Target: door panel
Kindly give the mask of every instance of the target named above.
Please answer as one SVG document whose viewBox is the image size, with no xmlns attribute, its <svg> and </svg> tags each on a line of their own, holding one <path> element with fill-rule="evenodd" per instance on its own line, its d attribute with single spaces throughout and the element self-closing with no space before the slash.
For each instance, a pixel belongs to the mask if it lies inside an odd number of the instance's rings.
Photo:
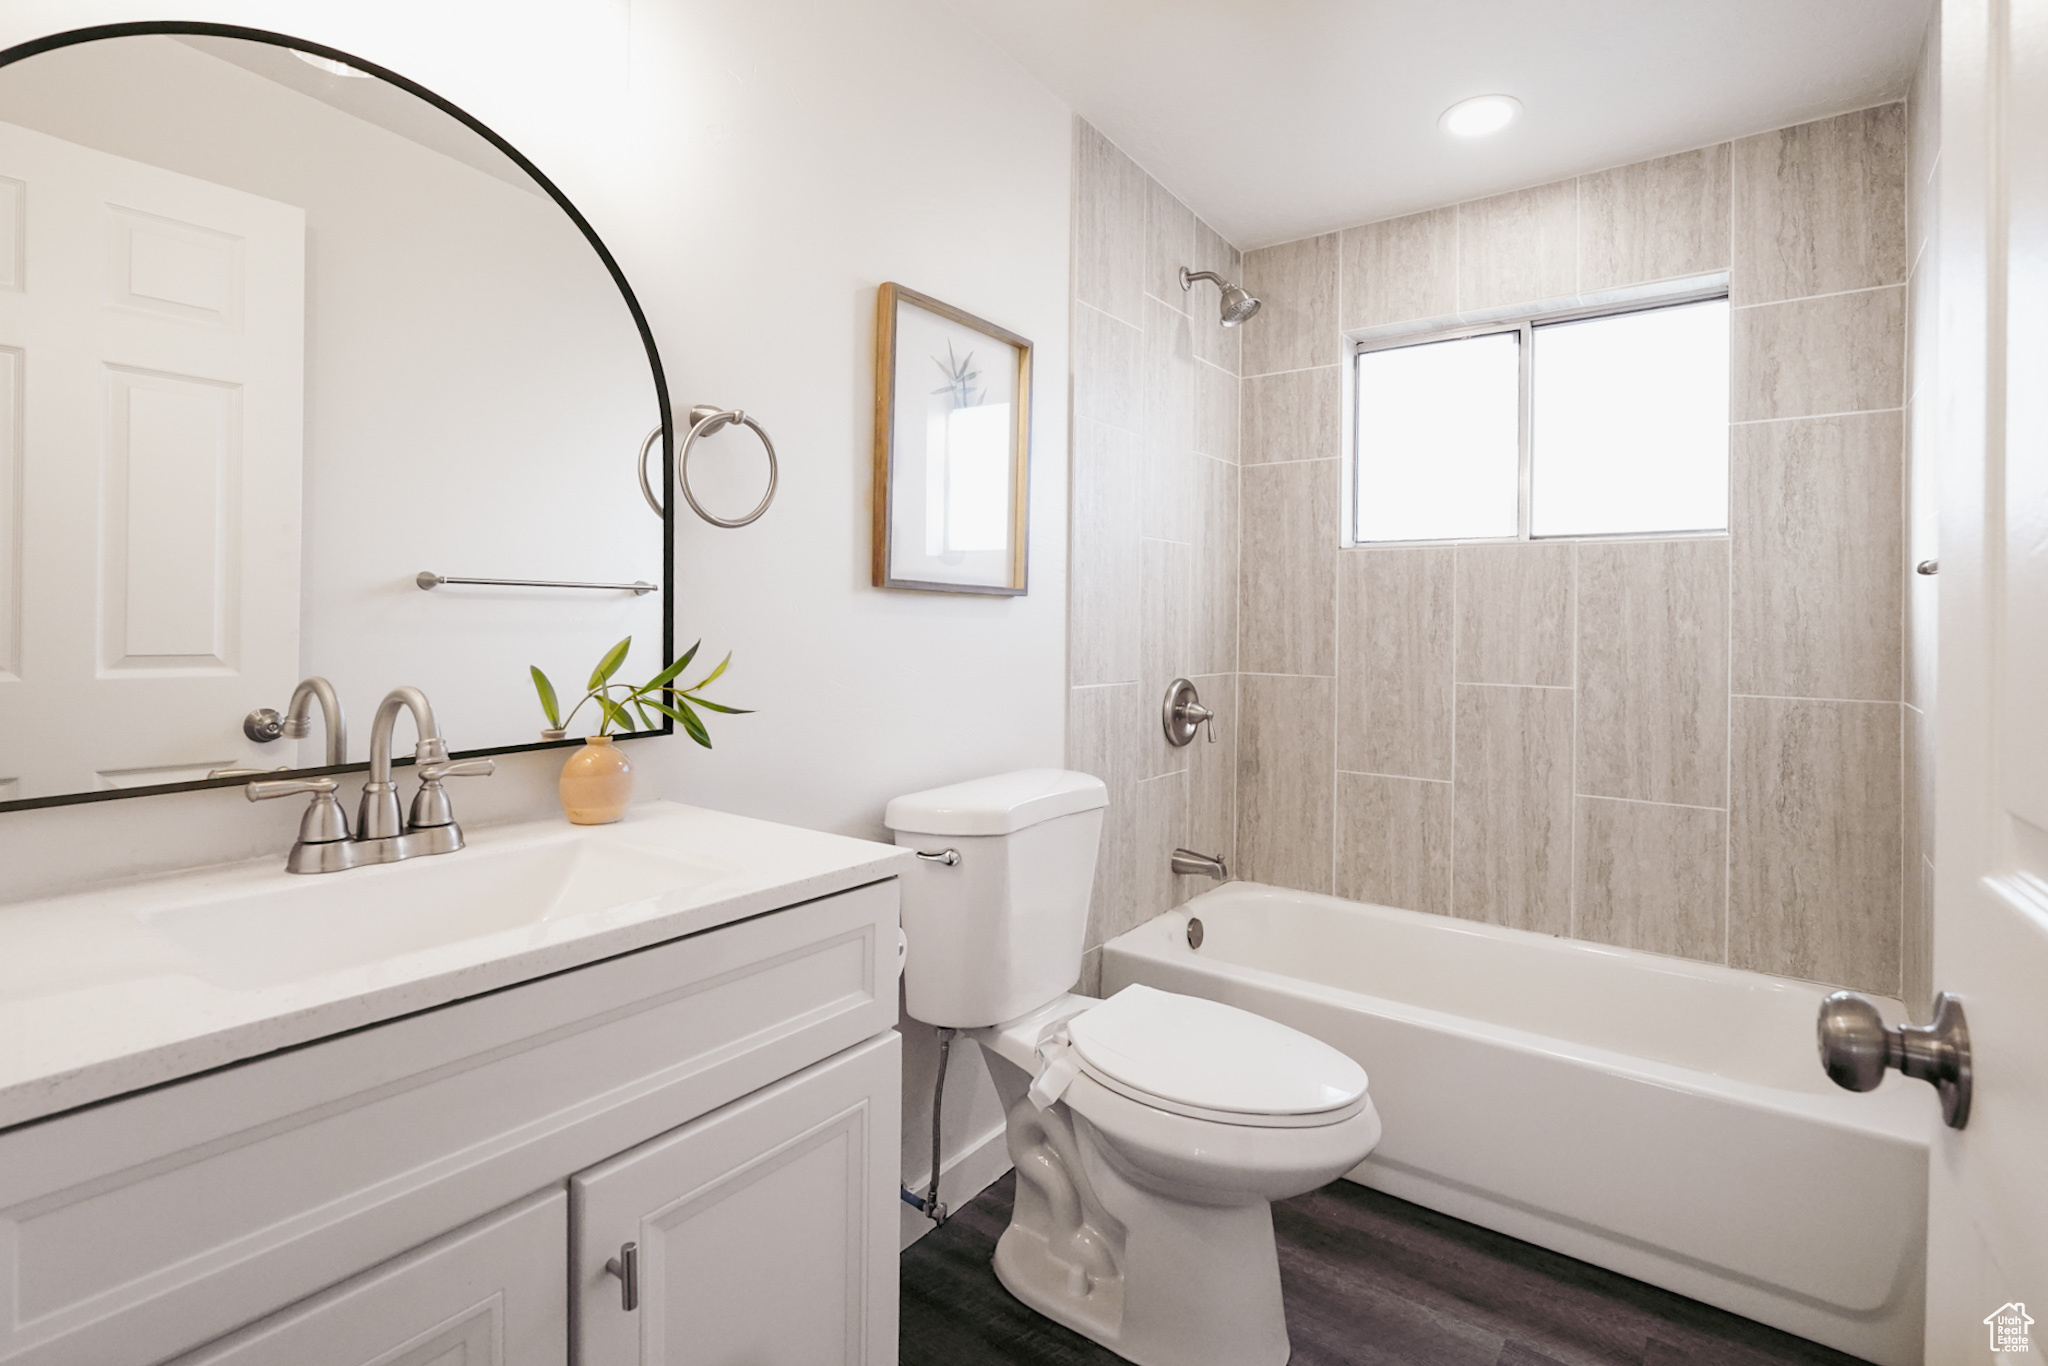
<svg viewBox="0 0 2048 1366">
<path fill-rule="evenodd" d="M 581 1366 L 752 1366 L 764 1362 L 883 1366 L 896 1360 L 896 1178 L 900 1041 L 893 1031 L 572 1178 L 575 1333 Z M 629 1242 L 637 1248 L 638 1307 L 624 1308 L 622 1277 L 606 1269 Z"/>
<path fill-rule="evenodd" d="M 566 1192 L 558 1188 L 542 1192 L 186 1356 L 171 1366 L 566 1366 L 567 1319 L 564 1289 L 568 1224 Z"/>
<path fill-rule="evenodd" d="M 1975 1090 L 1966 1129 L 1942 1130 L 1931 1154 L 1926 1360 L 1937 1365 L 2017 1359 L 1990 1349 L 1991 1317 L 2048 1302 L 2048 1165 L 2041 1160 L 2048 1115 L 2048 709 L 2048 394 L 2041 377 L 2048 372 L 2048 0 L 1946 0 L 1942 7 L 1938 420 L 1941 531 L 1936 786 L 1935 987 L 1958 994 L 1967 1010 Z"/>
<path fill-rule="evenodd" d="M 0 780 L 15 798 L 201 777 L 209 767 L 289 764 L 292 744 L 259 746 L 241 734 L 242 717 L 257 706 L 281 707 L 298 678 L 306 226 L 300 209 L 0 123 L 0 737 Z"/>
</svg>

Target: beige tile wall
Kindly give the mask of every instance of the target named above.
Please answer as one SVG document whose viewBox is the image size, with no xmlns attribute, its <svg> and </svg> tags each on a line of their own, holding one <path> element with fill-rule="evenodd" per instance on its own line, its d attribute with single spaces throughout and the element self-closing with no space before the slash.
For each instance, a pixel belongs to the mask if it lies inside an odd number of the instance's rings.
<svg viewBox="0 0 2048 1366">
<path fill-rule="evenodd" d="M 1071 507 L 1068 764 L 1103 778 L 1110 790 L 1081 987 L 1093 991 L 1099 976 L 1098 945 L 1200 890 L 1168 868 L 1170 850 L 1182 844 L 1235 861 L 1238 740 L 1240 333 L 1219 326 L 1213 285 L 1184 295 L 1176 278 L 1181 265 L 1239 278 L 1241 255 L 1091 126 L 1075 121 L 1072 503 Z M 1176 749 L 1163 742 L 1158 709 L 1168 681 L 1192 677 L 1204 701 L 1223 716 L 1214 740 Z M 1289 661 L 1316 647 L 1315 631 L 1298 622 L 1274 634 Z M 1327 506 L 1304 510 L 1334 517 L 1334 486 Z"/>
<path fill-rule="evenodd" d="M 1236 849 L 1244 877 L 1890 993 L 1913 968 L 1928 841 L 1903 827 L 1922 813 L 1926 592 L 1905 567 L 1927 530 L 1908 518 L 1907 426 L 1907 320 L 1926 305 L 1907 245 L 1908 109 L 1893 105 L 1245 254 L 1242 272 L 1266 308 L 1243 329 Z M 1337 549 L 1345 332 L 1548 301 L 1720 269 L 1731 275 L 1731 529 L 1715 537 Z M 1914 106 L 1913 145 L 1927 147 L 1923 101 Z M 1935 172 L 1914 162 L 1917 189 Z"/>
</svg>

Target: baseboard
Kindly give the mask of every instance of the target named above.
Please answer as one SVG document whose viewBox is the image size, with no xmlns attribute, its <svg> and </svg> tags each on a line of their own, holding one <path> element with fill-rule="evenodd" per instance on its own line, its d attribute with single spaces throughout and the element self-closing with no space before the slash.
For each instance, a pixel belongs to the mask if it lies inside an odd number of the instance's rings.
<svg viewBox="0 0 2048 1366">
<path fill-rule="evenodd" d="M 1006 1141 L 1006 1125 L 1000 1124 L 941 1163 L 940 1200 L 949 1209 L 957 1209 L 969 1202 L 1012 1168 Z M 907 1248 L 935 1226 L 920 1210 L 900 1203 L 901 1229 L 899 1250 Z M 921 1197 L 925 1194 L 930 1173 L 924 1172 L 904 1182 L 905 1186 Z"/>
</svg>

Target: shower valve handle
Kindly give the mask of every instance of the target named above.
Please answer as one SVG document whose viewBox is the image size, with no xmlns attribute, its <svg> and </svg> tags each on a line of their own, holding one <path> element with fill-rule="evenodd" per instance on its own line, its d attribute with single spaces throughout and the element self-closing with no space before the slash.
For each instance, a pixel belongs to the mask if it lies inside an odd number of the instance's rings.
<svg viewBox="0 0 2048 1366">
<path fill-rule="evenodd" d="M 1197 729 L 1207 726 L 1209 744 L 1216 743 L 1214 722 L 1216 713 L 1200 703 L 1195 687 L 1190 680 L 1183 678 L 1174 681 L 1169 687 L 1162 708 L 1162 720 L 1166 738 L 1170 744 L 1179 747 L 1191 742 Z"/>
</svg>

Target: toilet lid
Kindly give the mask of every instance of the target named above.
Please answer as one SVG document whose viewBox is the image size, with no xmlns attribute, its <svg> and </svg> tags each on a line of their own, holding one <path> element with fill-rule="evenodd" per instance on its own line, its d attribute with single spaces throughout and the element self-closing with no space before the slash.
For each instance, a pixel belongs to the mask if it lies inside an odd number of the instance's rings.
<svg viewBox="0 0 2048 1366">
<path fill-rule="evenodd" d="M 1180 1113 L 1232 1118 L 1239 1123 L 1323 1123 L 1339 1121 L 1362 1104 L 1368 1082 L 1365 1071 L 1347 1055 L 1303 1033 L 1256 1014 L 1205 999 L 1133 985 L 1066 1022 L 1069 1037 L 1084 1070 L 1113 1089 Z"/>
</svg>

